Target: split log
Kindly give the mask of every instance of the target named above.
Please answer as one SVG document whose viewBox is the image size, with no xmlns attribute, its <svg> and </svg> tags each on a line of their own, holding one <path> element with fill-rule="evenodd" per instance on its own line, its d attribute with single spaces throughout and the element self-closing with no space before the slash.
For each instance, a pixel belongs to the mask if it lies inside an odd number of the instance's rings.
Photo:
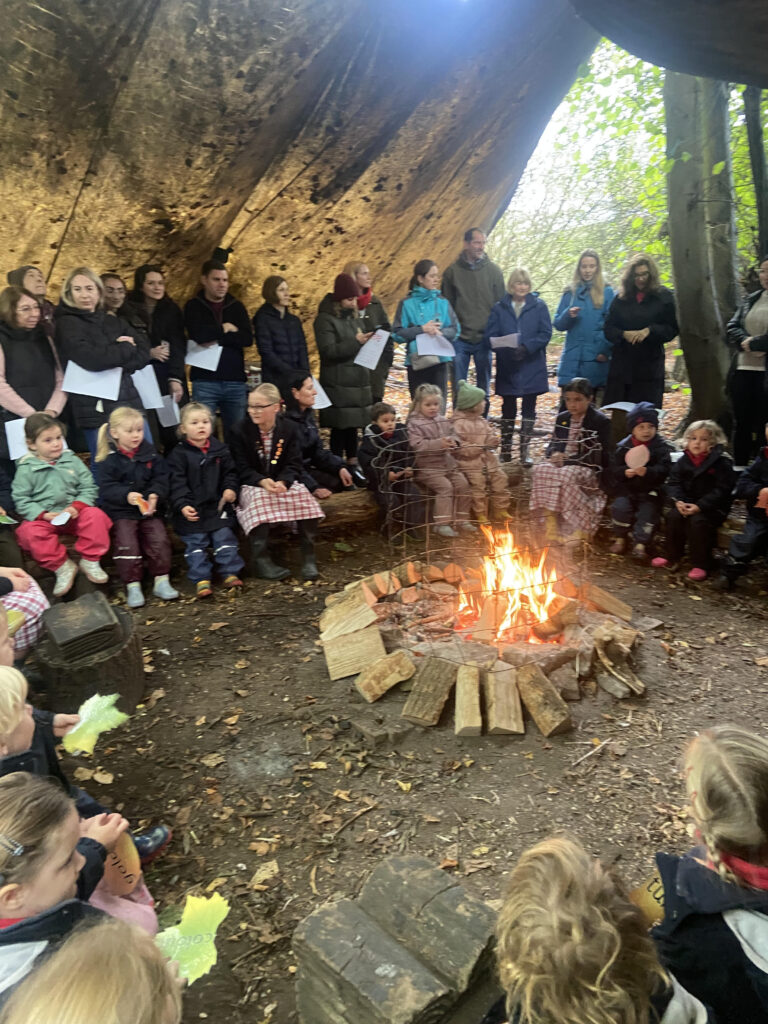
<svg viewBox="0 0 768 1024">
<path fill-rule="evenodd" d="M 482 719 L 480 705 L 480 672 L 475 666 L 461 665 L 458 670 L 456 682 L 455 711 L 455 736 L 479 736 L 482 732 Z"/>
<path fill-rule="evenodd" d="M 486 643 L 495 641 L 499 628 L 504 619 L 508 606 L 508 597 L 503 594 L 492 594 L 484 599 L 481 612 L 476 625 L 472 630 L 472 638 L 477 642 Z"/>
<path fill-rule="evenodd" d="M 592 633 L 589 629 L 584 629 L 580 624 L 574 624 L 567 625 L 563 633 L 564 644 L 576 650 L 575 668 L 579 679 L 589 678 L 592 674 L 592 664 L 594 652 L 594 639 Z"/>
<path fill-rule="evenodd" d="M 535 664 L 539 666 L 543 673 L 547 674 L 562 665 L 576 659 L 577 648 L 558 644 L 549 644 L 539 645 L 520 642 L 514 644 L 502 646 L 500 658 L 514 667 L 520 668 L 525 665 Z"/>
<path fill-rule="evenodd" d="M 371 625 L 354 633 L 329 637 L 322 634 L 321 639 L 330 680 L 335 680 L 360 673 L 366 666 L 384 657 L 386 653 L 378 626 Z"/>
<path fill-rule="evenodd" d="M 400 564 L 389 570 L 392 576 L 395 576 L 403 586 L 411 585 L 420 582 L 422 578 L 422 563 L 419 561 L 413 561 L 409 560 Z"/>
<path fill-rule="evenodd" d="M 573 727 L 569 709 L 555 687 L 537 665 L 525 665 L 517 672 L 517 683 L 521 699 L 542 734 L 547 737 L 567 731 Z"/>
<path fill-rule="evenodd" d="M 418 725 L 430 727 L 437 724 L 457 677 L 458 666 L 434 657 L 426 657 L 419 663 L 412 685 L 412 689 L 402 713 L 402 717 Z"/>
<path fill-rule="evenodd" d="M 579 685 L 579 678 L 575 662 L 571 662 L 558 668 L 549 674 L 549 679 L 556 688 L 565 701 L 572 702 L 577 701 L 581 699 L 581 693 Z"/>
<path fill-rule="evenodd" d="M 489 668 L 494 665 L 498 657 L 495 648 L 484 644 L 456 639 L 450 639 L 439 644 L 432 642 L 422 642 L 414 645 L 411 649 L 414 654 L 422 654 L 428 656 L 433 656 L 458 665 L 466 664 L 482 668 Z"/>
<path fill-rule="evenodd" d="M 449 583 L 454 584 L 461 584 L 465 579 L 465 574 L 461 566 L 456 563 L 448 563 L 443 570 L 444 579 Z"/>
<path fill-rule="evenodd" d="M 524 734 L 525 730 L 515 670 L 503 662 L 497 661 L 494 667 L 484 674 L 484 690 L 487 726 L 488 735 L 511 734 Z"/>
<path fill-rule="evenodd" d="M 599 687 L 619 699 L 626 699 L 631 696 L 631 692 L 628 686 L 612 675 L 604 671 L 596 671 L 595 678 Z"/>
<path fill-rule="evenodd" d="M 356 534 L 363 533 L 378 526 L 381 516 L 381 510 L 370 492 L 365 489 L 356 489 L 333 494 L 322 502 L 322 508 L 326 515 L 321 524 L 321 529 L 324 534 L 353 530 Z"/>
<path fill-rule="evenodd" d="M 404 587 L 398 592 L 397 599 L 400 602 L 407 605 L 416 603 L 422 598 L 423 594 L 422 590 L 413 585 L 413 586 Z"/>
<path fill-rule="evenodd" d="M 319 625 L 322 642 L 359 631 L 377 620 L 376 612 L 366 601 L 360 588 L 356 590 L 348 591 L 343 599 L 326 608 L 320 616 Z"/>
<path fill-rule="evenodd" d="M 579 604 L 577 600 L 558 597 L 547 619 L 542 622 L 535 623 L 532 628 L 533 633 L 541 640 L 546 641 L 562 633 L 566 626 L 578 622 L 579 612 Z"/>
<path fill-rule="evenodd" d="M 595 653 L 601 665 L 606 671 L 638 696 L 645 693 L 645 685 L 635 674 L 630 664 L 632 649 L 639 635 L 638 631 L 629 626 L 611 621 L 600 626 L 594 631 Z"/>
<path fill-rule="evenodd" d="M 397 684 L 411 678 L 415 672 L 415 664 L 405 651 L 398 650 L 380 659 L 366 667 L 360 674 L 356 680 L 354 685 L 367 702 L 372 703 L 377 700 Z"/>
<path fill-rule="evenodd" d="M 598 611 L 615 616 L 627 622 L 632 619 L 633 610 L 629 605 L 600 587 L 591 583 L 583 583 L 580 588 L 580 594 L 581 600 L 597 609 Z"/>
<path fill-rule="evenodd" d="M 430 582 L 444 581 L 445 579 L 443 569 L 434 564 L 429 564 L 423 570 L 423 580 Z"/>
</svg>

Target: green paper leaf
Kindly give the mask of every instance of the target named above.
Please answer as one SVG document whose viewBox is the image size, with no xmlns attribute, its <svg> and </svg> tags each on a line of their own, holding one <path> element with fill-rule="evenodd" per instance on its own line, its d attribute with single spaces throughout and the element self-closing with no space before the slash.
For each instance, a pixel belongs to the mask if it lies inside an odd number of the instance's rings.
<svg viewBox="0 0 768 1024">
<path fill-rule="evenodd" d="M 115 694 L 104 696 L 97 693 L 83 703 L 79 710 L 81 722 L 63 737 L 63 746 L 66 751 L 73 754 L 80 752 L 93 754 L 96 741 L 101 733 L 113 729 L 128 720 L 129 716 L 113 706 L 121 695 Z"/>
<path fill-rule="evenodd" d="M 210 971 L 217 961 L 215 941 L 217 929 L 229 913 L 229 902 L 215 892 L 211 898 L 188 896 L 179 926 L 169 928 L 157 935 L 155 941 L 162 952 L 169 960 L 178 962 L 179 974 L 191 984 Z"/>
</svg>

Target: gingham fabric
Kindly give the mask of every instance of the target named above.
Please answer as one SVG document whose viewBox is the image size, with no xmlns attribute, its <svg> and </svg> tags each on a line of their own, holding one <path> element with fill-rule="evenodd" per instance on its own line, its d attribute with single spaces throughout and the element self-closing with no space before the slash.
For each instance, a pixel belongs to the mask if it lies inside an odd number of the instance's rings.
<svg viewBox="0 0 768 1024">
<path fill-rule="evenodd" d="M 594 471 L 584 466 L 574 465 L 557 466 L 548 461 L 536 465 L 533 470 L 532 488 L 530 503 L 531 511 L 546 510 L 560 514 L 567 534 L 582 530 L 591 535 L 596 532 L 606 501 L 606 495 L 599 489 L 597 476 Z"/>
<path fill-rule="evenodd" d="M 25 653 L 36 644 L 42 631 L 42 614 L 49 606 L 49 602 L 36 582 L 30 578 L 28 590 L 24 592 L 14 590 L 0 599 L 6 610 L 16 610 L 26 615 L 26 620 L 14 637 L 14 647 L 17 657 Z"/>
<path fill-rule="evenodd" d="M 243 531 L 247 534 L 257 526 L 266 523 L 290 522 L 300 520 L 326 518 L 322 508 L 304 485 L 295 481 L 286 492 L 281 494 L 270 493 L 261 487 L 248 485 L 241 486 L 236 514 Z"/>
</svg>

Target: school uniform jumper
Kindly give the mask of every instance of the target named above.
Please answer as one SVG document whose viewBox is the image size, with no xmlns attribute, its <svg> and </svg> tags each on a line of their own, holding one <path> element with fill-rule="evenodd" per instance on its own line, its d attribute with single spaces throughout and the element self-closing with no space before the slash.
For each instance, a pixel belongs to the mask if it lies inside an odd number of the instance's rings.
<svg viewBox="0 0 768 1024">
<path fill-rule="evenodd" d="M 733 462 L 720 445 L 716 445 L 697 466 L 687 451 L 672 466 L 665 489 L 667 504 L 665 527 L 667 559 L 673 563 L 680 562 L 687 543 L 691 564 L 697 568 L 708 569 L 712 562 L 712 553 L 716 540 L 718 528 L 726 518 L 731 507 L 733 482 Z M 700 511 L 690 516 L 683 516 L 674 505 L 677 501 L 699 505 Z"/>
<path fill-rule="evenodd" d="M 184 438 L 168 456 L 170 499 L 174 528 L 184 542 L 189 579 L 195 583 L 210 580 L 212 565 L 206 550 L 210 545 L 217 569 L 223 576 L 236 575 L 243 569 L 244 562 L 239 553 L 237 539 L 234 532 L 234 512 L 232 504 L 218 508 L 224 490 L 229 489 L 238 492 L 238 479 L 233 458 L 228 447 L 212 436 L 204 448 L 198 448 Z M 194 507 L 200 517 L 196 522 L 187 521 L 180 510 L 187 505 Z"/>
<path fill-rule="evenodd" d="M 171 565 L 171 546 L 161 511 L 149 516 L 143 516 L 138 507 L 127 503 L 127 495 L 136 491 L 147 501 L 151 493 L 158 496 L 159 508 L 167 501 L 169 493 L 169 476 L 165 461 L 148 441 L 143 441 L 132 454 L 114 446 L 105 460 L 96 463 L 96 478 L 98 483 L 101 508 L 109 515 L 113 523 L 113 560 L 122 583 L 141 582 L 144 572 L 144 559 L 151 576 L 168 575 Z"/>
<path fill-rule="evenodd" d="M 411 478 L 404 477 L 394 481 L 389 480 L 389 472 L 399 473 L 414 466 L 414 455 L 410 447 L 407 429 L 402 423 L 397 422 L 391 434 L 385 436 L 375 422 L 366 427 L 359 451 L 359 465 L 367 479 L 368 487 L 374 494 L 376 500 L 385 513 L 385 525 L 397 524 L 409 529 L 423 525 L 426 517 L 426 506 L 422 493 Z"/>
<path fill-rule="evenodd" d="M 747 511 L 747 518 L 743 532 L 731 538 L 728 553 L 722 565 L 722 572 L 728 580 L 733 582 L 748 571 L 749 563 L 758 557 L 768 555 L 768 515 L 765 508 L 755 507 L 760 490 L 768 487 L 768 447 L 764 447 L 756 459 L 739 476 L 735 490 L 735 498 L 745 500 Z"/>
<path fill-rule="evenodd" d="M 483 416 L 467 410 L 455 410 L 451 418 L 454 431 L 461 444 L 453 454 L 471 489 L 471 505 L 473 512 L 478 519 L 488 521 L 490 496 L 490 515 L 495 519 L 504 519 L 508 513 L 510 497 L 507 478 L 493 449 L 498 446 L 499 439 L 493 428 Z"/>
<path fill-rule="evenodd" d="M 627 453 L 637 446 L 631 433 L 620 442 L 612 456 L 604 481 L 604 487 L 608 494 L 613 496 L 611 511 L 613 534 L 618 537 L 626 537 L 631 528 L 634 544 L 649 545 L 660 523 L 664 502 L 663 485 L 670 473 L 672 447 L 665 439 L 657 434 L 646 445 L 650 453 L 645 475 L 627 478 L 625 474 Z"/>
<path fill-rule="evenodd" d="M 409 443 L 415 455 L 415 479 L 418 484 L 434 494 L 433 518 L 436 525 L 450 525 L 453 521 L 460 522 L 468 521 L 471 494 L 468 482 L 460 470 L 450 451 L 442 447 L 442 438 L 455 436 L 452 425 L 445 416 L 440 415 L 430 418 L 417 412 L 408 417 L 407 426 Z"/>
</svg>

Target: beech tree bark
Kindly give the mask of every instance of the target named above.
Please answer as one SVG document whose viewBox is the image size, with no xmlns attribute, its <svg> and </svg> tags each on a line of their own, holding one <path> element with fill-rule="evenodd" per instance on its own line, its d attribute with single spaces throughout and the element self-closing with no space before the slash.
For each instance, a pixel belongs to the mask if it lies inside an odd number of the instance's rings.
<svg viewBox="0 0 768 1024">
<path fill-rule="evenodd" d="M 732 168 L 730 120 L 728 108 L 729 90 L 726 83 L 710 79 L 701 79 L 702 101 L 702 127 L 704 150 L 704 174 L 708 176 L 705 215 L 707 220 L 714 289 L 723 325 L 727 324 L 737 305 L 740 290 L 738 280 L 735 211 Z"/>
<path fill-rule="evenodd" d="M 757 251 L 756 255 L 758 260 L 762 260 L 768 253 L 768 174 L 761 116 L 761 108 L 762 90 L 756 86 L 747 86 L 744 91 L 744 105 L 751 166 L 757 206 L 758 224 Z"/>
</svg>

